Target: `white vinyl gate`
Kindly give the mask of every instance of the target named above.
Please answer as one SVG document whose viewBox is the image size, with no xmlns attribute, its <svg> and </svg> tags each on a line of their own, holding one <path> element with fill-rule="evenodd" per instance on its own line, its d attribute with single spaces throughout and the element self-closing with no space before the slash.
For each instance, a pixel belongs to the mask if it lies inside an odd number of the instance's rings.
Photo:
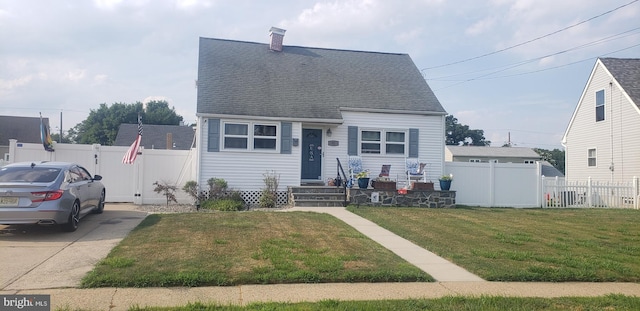
<svg viewBox="0 0 640 311">
<path fill-rule="evenodd" d="M 187 150 L 172 150 L 142 149 L 142 154 L 139 154 L 134 164 L 123 164 L 121 160 L 129 146 L 112 146 L 69 144 L 55 144 L 55 152 L 46 152 L 41 144 L 20 143 L 15 140 L 10 140 L 10 162 L 39 161 L 55 161 L 74 162 L 83 166 L 88 169 L 90 173 L 103 176 L 102 182 L 107 190 L 106 195 L 106 202 L 128 202 L 138 204 L 162 204 L 166 202 L 166 198 L 161 194 L 154 192 L 153 182 L 158 181 L 177 186 L 176 197 L 179 203 L 188 204 L 194 201 L 180 189 L 189 180 L 196 180 L 195 155 L 195 149 Z"/>
</svg>

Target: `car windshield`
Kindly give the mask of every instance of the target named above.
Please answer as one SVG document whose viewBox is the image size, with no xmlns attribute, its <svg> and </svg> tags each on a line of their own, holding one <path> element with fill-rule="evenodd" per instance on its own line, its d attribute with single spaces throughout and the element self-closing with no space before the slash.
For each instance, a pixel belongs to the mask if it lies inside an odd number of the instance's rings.
<svg viewBox="0 0 640 311">
<path fill-rule="evenodd" d="M 59 174 L 60 169 L 56 168 L 42 167 L 4 167 L 0 169 L 0 182 L 14 182 L 37 183 L 48 183 L 54 181 Z"/>
</svg>

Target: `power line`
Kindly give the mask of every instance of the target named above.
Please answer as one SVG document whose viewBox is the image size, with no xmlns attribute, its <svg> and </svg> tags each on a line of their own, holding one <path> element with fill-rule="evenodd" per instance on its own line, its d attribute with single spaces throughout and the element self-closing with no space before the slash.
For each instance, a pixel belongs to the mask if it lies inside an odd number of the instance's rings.
<svg viewBox="0 0 640 311">
<path fill-rule="evenodd" d="M 544 38 L 548 37 L 575 27 L 588 22 L 595 19 L 611 13 L 634 3 L 640 1 L 640 0 L 635 0 L 628 3 L 615 8 L 595 16 L 588 19 L 555 31 L 518 44 L 501 49 L 488 53 L 473 57 L 441 65 L 430 67 L 423 68 L 421 71 L 426 70 L 439 68 L 449 66 L 474 60 L 509 50 Z"/>
<path fill-rule="evenodd" d="M 500 72 L 517 67 L 540 60 L 545 58 L 562 54 L 574 51 L 602 43 L 617 39 L 625 38 L 625 37 L 638 34 L 636 33 L 629 34 L 629 33 L 640 29 L 640 26 L 614 35 L 593 41 L 561 51 L 549 54 L 531 59 L 508 65 L 496 67 L 494 68 L 498 69 L 503 68 L 503 69 L 494 71 L 486 75 L 489 75 Z M 464 75 L 493 70 L 493 68 L 488 68 L 486 69 L 473 71 L 473 72 L 462 73 L 439 77 L 426 79 L 430 81 L 461 81 L 459 80 L 447 80 L 443 79 L 446 78 Z M 485 76 L 475 77 L 478 78 Z M 625 36 L 621 35 L 628 34 Z"/>
<path fill-rule="evenodd" d="M 640 46 L 640 44 L 636 44 L 631 46 L 614 51 L 600 55 L 601 56 L 592 57 L 573 62 L 565 64 L 547 68 L 526 72 L 515 74 L 494 77 L 484 78 L 488 75 L 493 74 L 493 73 L 488 74 L 474 78 L 467 79 L 438 89 L 434 89 L 434 91 L 445 89 L 451 87 L 472 81 L 479 80 L 483 80 L 504 78 L 524 75 L 536 73 L 565 67 L 579 63 L 595 59 L 604 56 L 612 54 Z"/>
</svg>

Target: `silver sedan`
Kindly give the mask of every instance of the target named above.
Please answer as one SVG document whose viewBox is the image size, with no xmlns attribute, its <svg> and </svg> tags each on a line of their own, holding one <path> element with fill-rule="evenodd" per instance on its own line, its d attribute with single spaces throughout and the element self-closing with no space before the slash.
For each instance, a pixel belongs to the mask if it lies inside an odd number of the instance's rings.
<svg viewBox="0 0 640 311">
<path fill-rule="evenodd" d="M 103 178 L 99 175 L 93 176 L 83 167 L 73 163 L 61 162 L 21 162 L 0 167 L 0 224 L 11 225 L 33 224 L 46 225 L 60 225 L 64 231 L 76 231 L 81 218 L 90 213 L 103 213 L 105 198 L 105 186 L 99 181 Z"/>
</svg>

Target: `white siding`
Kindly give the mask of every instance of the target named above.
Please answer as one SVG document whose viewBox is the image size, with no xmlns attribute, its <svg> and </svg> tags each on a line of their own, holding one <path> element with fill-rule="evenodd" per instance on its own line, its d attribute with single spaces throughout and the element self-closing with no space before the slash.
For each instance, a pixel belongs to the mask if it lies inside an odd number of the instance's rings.
<svg viewBox="0 0 640 311">
<path fill-rule="evenodd" d="M 226 179 L 230 189 L 241 191 L 252 191 L 264 189 L 263 175 L 269 171 L 273 171 L 280 176 L 279 191 L 285 191 L 286 187 L 300 185 L 301 150 L 300 145 L 292 147 L 292 154 L 286 154 L 263 152 L 238 152 L 221 150 L 217 152 L 207 152 L 208 135 L 207 124 L 202 118 L 199 123 L 204 125 L 201 129 L 199 137 L 199 149 L 200 154 L 198 183 L 202 186 L 206 187 L 208 179 L 213 177 Z M 301 125 L 298 121 L 292 123 L 292 137 L 301 139 Z"/>
<path fill-rule="evenodd" d="M 419 128 L 419 161 L 427 163 L 427 178 L 435 181 L 442 174 L 444 157 L 444 116 L 407 115 L 357 112 L 348 112 L 342 111 L 344 123 L 336 128 L 332 128 L 332 137 L 328 139 L 339 141 L 339 146 L 331 147 L 326 145 L 325 149 L 324 174 L 325 178 L 336 177 L 337 169 L 337 163 L 335 159 L 339 158 L 347 174 L 348 155 L 347 150 L 347 126 L 358 126 L 359 131 L 363 129 L 390 129 L 407 130 L 411 128 Z M 405 156 L 400 156 L 361 154 L 364 169 L 370 169 L 372 179 L 377 177 L 383 164 L 391 164 L 390 177 L 394 179 L 398 178 L 402 180 L 405 173 Z"/>
<path fill-rule="evenodd" d="M 343 112 L 344 123 L 340 125 L 304 125 L 299 122 L 293 122 L 292 133 L 293 139 L 298 139 L 300 145 L 292 147 L 292 154 L 245 152 L 231 152 L 227 151 L 207 152 L 208 132 L 205 118 L 198 121 L 204 125 L 199 132 L 198 147 L 200 158 L 198 162 L 199 172 L 198 183 L 204 186 L 209 178 L 216 177 L 225 179 L 231 189 L 246 191 L 259 190 L 264 187 L 263 174 L 272 170 L 280 175 L 280 190 L 286 190 L 286 186 L 298 186 L 301 181 L 302 128 L 317 128 L 323 130 L 323 140 L 322 177 L 323 181 L 337 176 L 337 158 L 339 158 L 347 175 L 348 173 L 347 134 L 349 126 L 356 126 L 360 129 L 364 128 L 395 129 L 407 130 L 411 128 L 419 128 L 419 158 L 421 162 L 427 162 L 428 178 L 435 181 L 442 174 L 444 153 L 444 116 L 407 115 L 355 112 Z M 383 164 L 391 164 L 390 177 L 402 179 L 405 173 L 405 156 L 391 156 L 362 154 L 364 168 L 370 170 L 373 178 L 378 175 Z M 328 146 L 328 140 L 338 141 L 338 146 Z M 333 136 L 327 138 L 326 133 L 330 127 Z"/>
<path fill-rule="evenodd" d="M 567 180 L 585 180 L 589 177 L 598 181 L 619 181 L 628 180 L 635 176 L 640 176 L 640 122 L 640 111 L 624 94 L 617 83 L 606 70 L 601 63 L 597 62 L 596 66 L 583 94 L 566 135 L 566 174 Z M 595 93 L 600 90 L 605 90 L 605 120 L 595 122 Z M 596 148 L 597 156 L 597 165 L 593 167 L 588 167 L 587 156 L 588 149 Z M 614 168 L 613 174 L 609 168 L 613 162 Z"/>
</svg>

